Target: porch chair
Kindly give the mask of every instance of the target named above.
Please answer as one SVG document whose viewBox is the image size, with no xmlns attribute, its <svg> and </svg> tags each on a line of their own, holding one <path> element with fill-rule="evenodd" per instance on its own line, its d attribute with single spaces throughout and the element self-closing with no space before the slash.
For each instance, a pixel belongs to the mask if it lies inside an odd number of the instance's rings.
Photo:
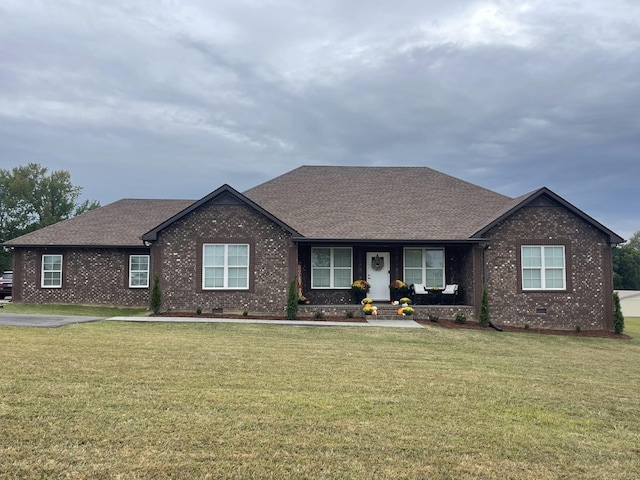
<svg viewBox="0 0 640 480">
<path fill-rule="evenodd" d="M 410 287 L 410 293 L 413 304 L 427 304 L 430 292 L 424 284 L 411 284 Z"/>
<path fill-rule="evenodd" d="M 441 293 L 442 295 L 442 299 L 443 303 L 445 303 L 453 305 L 458 303 L 459 288 L 458 284 L 447 284 Z"/>
</svg>

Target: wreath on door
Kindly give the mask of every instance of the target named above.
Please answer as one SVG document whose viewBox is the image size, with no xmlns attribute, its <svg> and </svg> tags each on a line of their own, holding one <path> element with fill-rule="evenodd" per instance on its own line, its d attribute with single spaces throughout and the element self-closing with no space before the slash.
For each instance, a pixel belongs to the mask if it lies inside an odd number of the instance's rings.
<svg viewBox="0 0 640 480">
<path fill-rule="evenodd" d="M 379 255 L 374 256 L 376 257 L 372 257 L 371 266 L 374 271 L 381 271 L 384 267 L 384 258 L 379 256 Z"/>
</svg>

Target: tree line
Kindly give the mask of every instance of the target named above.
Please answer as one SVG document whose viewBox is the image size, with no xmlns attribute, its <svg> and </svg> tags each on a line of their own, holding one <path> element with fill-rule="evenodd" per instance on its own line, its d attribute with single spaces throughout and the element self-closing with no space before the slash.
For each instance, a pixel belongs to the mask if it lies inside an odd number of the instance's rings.
<svg viewBox="0 0 640 480">
<path fill-rule="evenodd" d="M 619 245 L 613 249 L 614 290 L 640 290 L 640 231 L 636 231 L 628 241 L 623 244 Z"/>
<path fill-rule="evenodd" d="M 100 206 L 99 202 L 91 200 L 78 201 L 83 188 L 72 184 L 70 172 L 63 170 L 49 172 L 47 168 L 37 163 L 28 163 L 27 165 L 14 167 L 13 169 L 0 169 L 0 243 L 80 214 Z M 12 253 L 6 249 L 0 249 L 0 271 L 12 269 Z"/>
<path fill-rule="evenodd" d="M 34 162 L 8 170 L 0 168 L 0 243 L 91 210 L 100 206 L 99 202 L 91 200 L 78 201 L 83 187 L 72 185 L 70 172 L 63 170 L 57 170 L 50 173 L 46 167 Z M 640 231 L 637 231 L 626 243 L 616 246 L 613 251 L 614 290 L 640 290 Z M 12 269 L 12 256 L 10 250 L 0 249 L 0 271 Z"/>
</svg>

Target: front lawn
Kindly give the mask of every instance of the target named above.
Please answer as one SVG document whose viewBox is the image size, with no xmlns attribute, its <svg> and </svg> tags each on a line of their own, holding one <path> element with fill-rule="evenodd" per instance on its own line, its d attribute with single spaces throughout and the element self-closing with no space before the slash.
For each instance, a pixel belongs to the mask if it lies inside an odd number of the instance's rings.
<svg viewBox="0 0 640 480">
<path fill-rule="evenodd" d="M 142 324 L 105 321 L 50 329 L 0 326 L 0 478 L 332 478 L 635 479 L 640 477 L 640 319 L 625 320 L 632 341 L 438 328 L 413 329 L 212 324 Z"/>
</svg>

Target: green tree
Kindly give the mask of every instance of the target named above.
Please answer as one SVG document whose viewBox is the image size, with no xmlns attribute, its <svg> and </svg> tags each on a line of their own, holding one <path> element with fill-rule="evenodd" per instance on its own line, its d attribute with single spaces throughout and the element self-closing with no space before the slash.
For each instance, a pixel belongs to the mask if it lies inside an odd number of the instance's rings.
<svg viewBox="0 0 640 480">
<path fill-rule="evenodd" d="M 479 319 L 479 324 L 484 327 L 488 326 L 490 321 L 490 317 L 488 299 L 488 292 L 486 286 L 484 286 L 482 292 L 481 306 L 480 310 Z"/>
<path fill-rule="evenodd" d="M 162 306 L 162 295 L 159 283 L 159 275 L 154 273 L 152 288 L 150 296 L 150 308 L 154 314 L 160 313 Z"/>
<path fill-rule="evenodd" d="M 614 289 L 625 290 L 640 290 L 640 232 L 636 232 L 627 243 L 620 245 L 613 249 L 612 255 L 614 276 Z"/>
<path fill-rule="evenodd" d="M 17 166 L 10 170 L 0 168 L 0 243 L 49 225 L 56 223 L 100 206 L 96 201 L 77 202 L 83 189 L 72 184 L 70 172 L 59 170 L 49 173 L 47 168 L 35 163 L 30 163 L 23 166 Z M 0 269 L 4 270 L 11 267 L 11 253 L 6 251 L 0 251 Z"/>
<path fill-rule="evenodd" d="M 628 239 L 627 244 L 628 245 L 636 250 L 640 251 L 640 231 L 637 231 Z"/>
<path fill-rule="evenodd" d="M 286 310 L 287 318 L 291 320 L 295 319 L 298 313 L 298 300 L 297 283 L 295 279 L 290 281 L 289 284 Z"/>
<path fill-rule="evenodd" d="M 624 317 L 622 313 L 620 301 L 618 293 L 614 291 L 613 295 L 614 309 L 613 316 L 614 332 L 617 334 L 622 334 L 624 330 Z"/>
</svg>

